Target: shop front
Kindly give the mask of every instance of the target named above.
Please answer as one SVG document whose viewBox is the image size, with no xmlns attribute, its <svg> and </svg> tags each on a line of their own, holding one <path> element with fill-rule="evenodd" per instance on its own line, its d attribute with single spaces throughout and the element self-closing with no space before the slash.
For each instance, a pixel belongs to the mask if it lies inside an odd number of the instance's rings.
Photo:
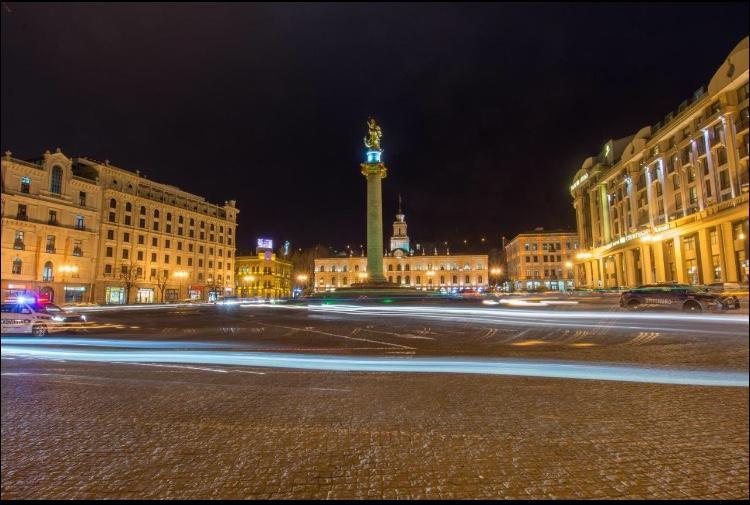
<svg viewBox="0 0 750 505">
<path fill-rule="evenodd" d="M 84 286 L 64 286 L 64 299 L 65 303 L 79 303 L 87 301 L 86 290 L 88 289 Z"/>
<path fill-rule="evenodd" d="M 154 303 L 155 299 L 154 294 L 154 288 L 138 288 L 136 296 L 136 303 L 141 304 L 149 304 Z"/>
<path fill-rule="evenodd" d="M 119 287 L 108 286 L 105 290 L 105 304 L 126 304 L 125 292 L 125 288 Z"/>
</svg>

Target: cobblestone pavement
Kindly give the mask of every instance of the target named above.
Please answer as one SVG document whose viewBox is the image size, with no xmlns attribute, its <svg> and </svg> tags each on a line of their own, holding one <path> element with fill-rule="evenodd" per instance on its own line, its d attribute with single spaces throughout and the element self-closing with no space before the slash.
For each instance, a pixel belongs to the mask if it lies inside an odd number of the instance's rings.
<svg viewBox="0 0 750 505">
<path fill-rule="evenodd" d="M 453 374 L 329 372 L 218 366 L 151 364 L 136 365 L 48 361 L 6 357 L 2 361 L 1 498 L 650 498 L 748 498 L 748 388 L 684 386 Z M 520 355 L 538 358 L 540 353 L 577 359 L 667 363 L 678 357 L 680 366 L 747 369 L 747 335 L 725 337 L 692 335 L 645 338 L 619 331 L 586 338 L 597 350 L 564 346 L 567 338 L 539 335 L 534 330 L 510 340 L 498 329 L 460 324 L 434 324 L 422 334 L 420 321 L 369 321 L 375 341 L 408 343 L 419 356 L 459 349 L 458 355 Z M 317 352 L 384 353 L 394 348 L 332 337 L 324 333 L 350 336 L 362 321 L 343 322 L 326 317 L 257 313 L 244 324 L 226 316 L 216 330 L 219 339 L 239 342 L 247 348 L 297 349 L 303 344 Z M 159 314 L 160 326 L 170 331 L 147 330 L 162 339 L 192 334 L 179 320 L 185 316 Z M 513 346 L 513 341 L 548 340 L 549 344 Z M 433 336 L 436 340 L 408 339 L 404 335 Z M 132 316 L 148 327 L 150 316 Z"/>
</svg>

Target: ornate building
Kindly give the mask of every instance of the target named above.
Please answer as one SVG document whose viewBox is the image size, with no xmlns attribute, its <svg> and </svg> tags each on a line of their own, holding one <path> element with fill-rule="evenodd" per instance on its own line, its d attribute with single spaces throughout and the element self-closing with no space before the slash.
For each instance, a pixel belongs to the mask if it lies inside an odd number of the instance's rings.
<svg viewBox="0 0 750 505">
<path fill-rule="evenodd" d="M 58 150 L 54 153 L 46 152 L 41 159 L 29 161 L 14 159 L 8 151 L 2 160 L 2 289 L 3 301 L 27 293 L 35 293 L 49 301 L 64 302 L 88 301 L 94 288 L 101 201 L 101 188 L 94 174 L 82 169 Z"/>
<path fill-rule="evenodd" d="M 578 251 L 578 237 L 575 231 L 545 231 L 540 227 L 533 231 L 519 234 L 505 246 L 508 279 L 516 290 L 534 290 L 542 288 L 562 291 L 575 288 L 573 262 L 575 255 Z"/>
<path fill-rule="evenodd" d="M 406 233 L 407 226 L 404 215 L 400 208 L 393 226 L 390 251 L 383 256 L 384 275 L 387 281 L 400 286 L 426 290 L 461 291 L 468 289 L 482 290 L 488 287 L 488 256 L 484 254 L 465 254 L 451 255 L 448 250 L 444 255 L 438 255 L 436 250 L 431 254 L 418 246 L 416 251 L 409 248 L 409 239 Z M 332 258 L 320 258 L 315 260 L 314 290 L 318 292 L 329 291 L 367 281 L 367 257 L 345 256 Z"/>
<path fill-rule="evenodd" d="M 237 256 L 236 261 L 235 279 L 237 295 L 241 297 L 258 297 L 275 299 L 284 298 L 290 298 L 292 294 L 292 263 L 277 258 L 276 254 L 269 249 L 265 250 L 259 248 L 255 256 Z"/>
<path fill-rule="evenodd" d="M 578 284 L 594 287 L 634 286 L 657 282 L 704 284 L 716 282 L 748 282 L 748 123 L 748 38 L 744 38 L 734 49 L 712 77 L 707 88 L 702 88 L 656 125 L 644 127 L 635 134 L 621 139 L 608 141 L 599 156 L 588 158 L 576 174 L 570 188 L 576 212 L 578 236 L 582 251 L 576 257 Z"/>
<path fill-rule="evenodd" d="M 102 303 L 146 303 L 175 300 L 188 297 L 206 299 L 231 292 L 234 287 L 234 259 L 237 210 L 233 200 L 221 206 L 209 203 L 202 197 L 185 192 L 173 186 L 152 181 L 140 174 L 86 158 L 68 158 L 58 150 L 55 154 L 46 153 L 43 159 L 32 162 L 14 159 L 8 152 L 2 162 L 2 245 L 3 249 L 2 282 L 4 299 L 22 291 L 46 294 L 54 301 L 92 301 Z"/>
</svg>

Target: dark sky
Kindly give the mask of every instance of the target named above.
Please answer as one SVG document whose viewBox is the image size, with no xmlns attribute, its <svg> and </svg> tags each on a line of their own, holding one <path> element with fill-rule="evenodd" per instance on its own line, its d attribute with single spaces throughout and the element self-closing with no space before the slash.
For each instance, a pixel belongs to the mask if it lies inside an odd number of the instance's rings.
<svg viewBox="0 0 750 505">
<path fill-rule="evenodd" d="M 625 136 L 656 122 L 708 81 L 732 48 L 748 33 L 748 3 L 628 5 L 306 4 L 30 4 L 2 2 L 2 150 L 10 149 L 17 158 L 32 158 L 59 147 L 68 155 L 88 155 L 201 195 L 216 203 L 236 197 L 240 211 L 239 246 L 248 249 L 260 235 L 293 242 L 294 247 L 321 243 L 338 247 L 365 241 L 365 180 L 359 172 L 367 116 L 375 116 L 383 128 L 383 157 L 390 171 L 383 184 L 386 241 L 400 192 L 403 196 L 412 241 L 476 241 L 483 235 L 492 243 L 536 226 L 575 227 L 568 186 L 585 157 L 596 154 L 607 139 Z"/>
</svg>

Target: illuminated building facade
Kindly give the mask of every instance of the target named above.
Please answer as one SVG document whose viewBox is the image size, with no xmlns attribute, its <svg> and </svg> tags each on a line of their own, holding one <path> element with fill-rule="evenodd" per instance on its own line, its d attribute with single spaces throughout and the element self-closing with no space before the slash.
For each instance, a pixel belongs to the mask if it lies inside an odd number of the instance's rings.
<svg viewBox="0 0 750 505">
<path fill-rule="evenodd" d="M 406 229 L 405 215 L 400 210 L 393 225 L 392 250 L 383 255 L 383 270 L 386 281 L 402 287 L 408 287 L 425 290 L 462 291 L 467 289 L 484 290 L 488 285 L 488 254 L 463 254 L 453 255 L 449 253 L 438 255 L 436 249 L 431 255 L 423 249 L 406 249 L 409 245 Z M 331 291 L 337 288 L 349 287 L 353 284 L 366 282 L 368 278 L 367 257 L 346 256 L 331 258 L 319 258 L 315 260 L 314 288 L 316 292 Z"/>
<path fill-rule="evenodd" d="M 82 169 L 58 150 L 54 153 L 46 152 L 41 159 L 28 161 L 13 158 L 7 151 L 2 161 L 2 299 L 7 300 L 30 292 L 57 303 L 88 301 L 94 285 L 98 240 L 101 198 L 101 189 L 94 175 Z"/>
<path fill-rule="evenodd" d="M 202 197 L 185 192 L 176 187 L 151 181 L 142 175 L 86 158 L 69 158 L 59 152 L 53 154 L 46 153 L 42 160 L 31 162 L 13 159 L 8 154 L 3 160 L 3 256 L 2 273 L 4 296 L 12 295 L 10 286 L 24 286 L 25 291 L 43 293 L 52 290 L 54 301 L 89 301 L 114 304 L 171 301 L 186 298 L 208 299 L 233 292 L 234 286 L 234 258 L 237 211 L 234 200 L 220 206 L 209 203 Z M 16 234 L 23 232 L 24 250 L 17 249 Z M 21 261 L 19 272 L 16 257 Z"/>
<path fill-rule="evenodd" d="M 570 188 L 576 213 L 578 238 L 582 250 L 575 256 L 576 275 L 580 285 L 595 287 L 633 286 L 658 282 L 705 284 L 717 282 L 748 282 L 748 108 L 748 38 L 744 38 L 733 50 L 711 79 L 707 88 L 702 88 L 656 125 L 644 127 L 634 135 L 617 140 L 609 140 L 598 157 L 587 159 L 575 176 Z"/>
<path fill-rule="evenodd" d="M 292 263 L 280 259 L 270 248 L 263 248 L 259 247 L 255 256 L 238 256 L 235 263 L 236 267 L 235 272 L 236 294 L 241 297 L 257 297 L 277 299 L 282 298 L 290 298 L 292 294 Z"/>
<path fill-rule="evenodd" d="M 564 291 L 575 287 L 575 280 L 573 264 L 574 257 L 578 252 L 578 234 L 573 231 L 545 231 L 540 227 L 533 231 L 519 234 L 505 245 L 505 252 L 507 275 L 515 290 L 536 290 L 540 289 Z"/>
</svg>

